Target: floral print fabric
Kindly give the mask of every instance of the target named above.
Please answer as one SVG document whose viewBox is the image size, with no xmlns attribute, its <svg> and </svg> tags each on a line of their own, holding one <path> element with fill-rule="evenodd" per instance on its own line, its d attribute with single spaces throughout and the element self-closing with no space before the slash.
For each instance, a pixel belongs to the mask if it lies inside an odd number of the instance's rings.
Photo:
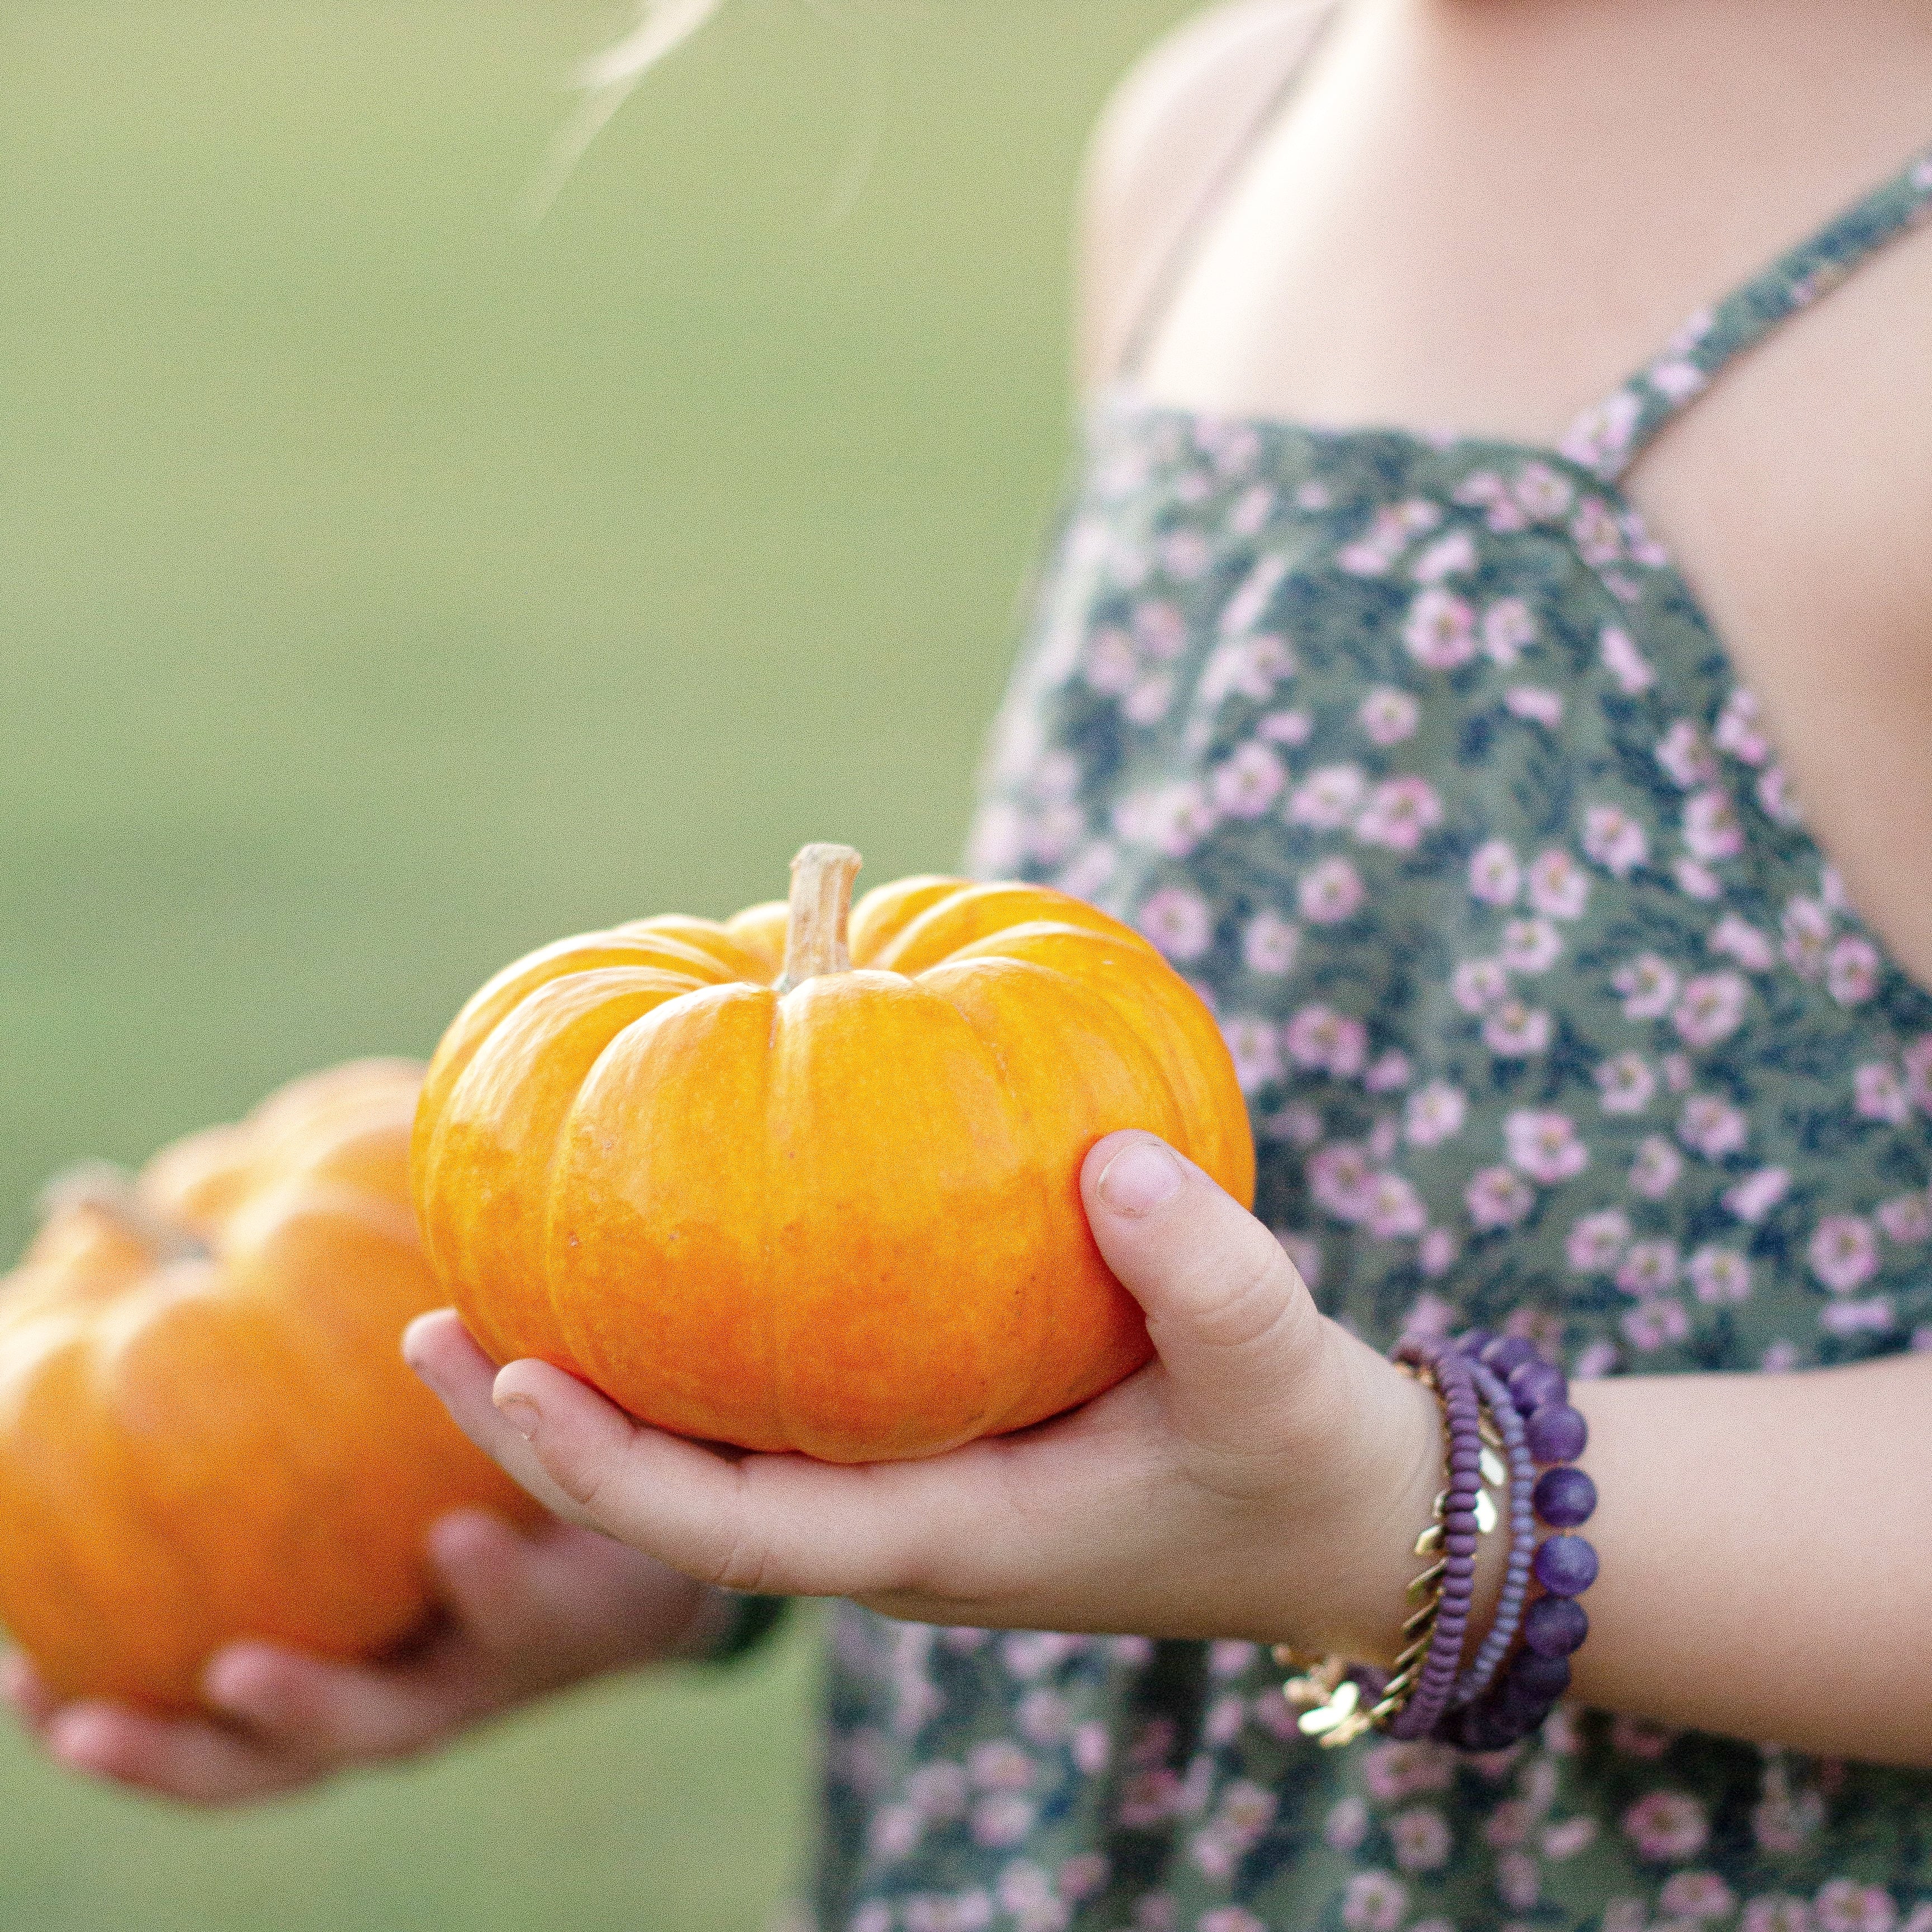
<svg viewBox="0 0 1932 1932">
<path fill-rule="evenodd" d="M 1578 1376 L 1717 1370 L 1783 1372 L 1932 1345 L 1932 1000 L 1885 958 L 1810 837 L 1775 748 L 1680 574 L 1607 477 L 1656 422 L 1804 291 L 1765 282 L 1704 320 L 1568 452 L 1200 417 L 1116 394 L 1100 410 L 992 757 L 973 858 L 981 872 L 1048 880 L 1135 922 L 1216 1012 L 1252 1108 L 1261 1161 L 1258 1204 L 1328 1311 L 1380 1346 L 1474 1322 L 1532 1336 Z M 1299 1740 L 1273 1666 L 1253 1646 L 927 1629 L 844 1610 L 835 1637 L 820 1932 L 1932 1932 L 1932 1777 L 1817 1762 L 1563 1708 L 1529 1743 L 1485 1758 L 1376 1738 L 1332 1753 Z M 1813 285 L 1932 201 L 1924 163 L 1790 265 Z"/>
</svg>

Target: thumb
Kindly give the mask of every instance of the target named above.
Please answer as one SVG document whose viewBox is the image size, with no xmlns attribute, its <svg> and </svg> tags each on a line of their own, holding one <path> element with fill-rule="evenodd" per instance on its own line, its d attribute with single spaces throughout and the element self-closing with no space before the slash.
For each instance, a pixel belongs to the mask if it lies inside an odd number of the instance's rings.
<svg viewBox="0 0 1932 1932">
<path fill-rule="evenodd" d="M 1184 1409 L 1197 1407 L 1225 1424 L 1240 1414 L 1279 1413 L 1285 1393 L 1312 1360 L 1323 1324 L 1304 1282 L 1275 1237 L 1198 1167 L 1148 1132 L 1128 1130 L 1103 1138 L 1088 1154 L 1081 1180 L 1090 1228 L 1105 1260 L 1144 1311 L 1150 1336 Z"/>
</svg>

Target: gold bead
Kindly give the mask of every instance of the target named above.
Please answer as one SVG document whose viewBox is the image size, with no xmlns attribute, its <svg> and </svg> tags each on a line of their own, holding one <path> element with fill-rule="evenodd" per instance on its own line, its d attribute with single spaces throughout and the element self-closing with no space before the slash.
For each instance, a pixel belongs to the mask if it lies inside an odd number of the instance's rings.
<svg viewBox="0 0 1932 1932">
<path fill-rule="evenodd" d="M 1479 1466 L 1483 1480 L 1493 1487 L 1502 1489 L 1508 1485 L 1510 1477 L 1509 1468 L 1502 1456 L 1494 1448 L 1485 1446 L 1480 1454 Z"/>
<path fill-rule="evenodd" d="M 1478 1533 L 1486 1536 L 1495 1529 L 1499 1519 L 1496 1504 L 1487 1490 L 1478 1490 L 1474 1503 L 1474 1511 Z"/>
</svg>

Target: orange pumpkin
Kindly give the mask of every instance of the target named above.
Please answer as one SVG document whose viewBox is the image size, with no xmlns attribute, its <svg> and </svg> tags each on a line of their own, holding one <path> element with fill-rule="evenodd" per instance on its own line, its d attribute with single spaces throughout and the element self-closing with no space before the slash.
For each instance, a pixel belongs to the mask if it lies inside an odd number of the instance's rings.
<svg viewBox="0 0 1932 1932">
<path fill-rule="evenodd" d="M 407 1139 L 422 1070 L 402 1062 L 362 1062 L 284 1088 L 240 1125 L 200 1132 L 160 1154 L 135 1181 L 111 1168 L 82 1168 L 49 1190 L 46 1222 L 17 1270 L 0 1286 L 0 1616 L 57 1693 L 118 1698 L 162 1711 L 194 1708 L 202 1665 L 222 1642 L 246 1636 L 346 1658 L 389 1647 L 420 1628 L 430 1608 L 424 1532 L 447 1508 L 476 1503 L 526 1520 L 542 1513 L 456 1430 L 399 1358 L 400 1328 L 442 1298 L 423 1259 L 407 1202 Z"/>
<path fill-rule="evenodd" d="M 1130 1126 L 1158 1132 L 1245 1202 L 1252 1198 L 1254 1153 L 1229 1054 L 1207 1009 L 1144 939 L 1088 904 L 1047 888 L 920 877 L 878 888 L 847 916 L 856 853 L 814 845 L 794 862 L 792 901 L 757 907 L 722 923 L 668 916 L 558 942 L 506 968 L 463 1009 L 433 1059 L 418 1111 L 412 1172 L 430 1258 L 480 1344 L 498 1360 L 539 1356 L 590 1382 L 640 1419 L 698 1438 L 850 1462 L 922 1456 L 1039 1421 L 1099 1393 L 1149 1358 L 1144 1322 L 1093 1244 L 1077 1188 L 1082 1158 L 1100 1136 Z"/>
</svg>

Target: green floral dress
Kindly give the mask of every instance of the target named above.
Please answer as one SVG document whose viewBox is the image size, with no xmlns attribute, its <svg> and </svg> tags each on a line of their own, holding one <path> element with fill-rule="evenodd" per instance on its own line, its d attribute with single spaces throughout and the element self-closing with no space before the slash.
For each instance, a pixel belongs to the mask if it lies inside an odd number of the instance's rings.
<svg viewBox="0 0 1932 1932">
<path fill-rule="evenodd" d="M 1554 448 L 1206 417 L 1115 393 L 1100 408 L 995 744 L 974 850 L 979 871 L 1049 880 L 1136 923 L 1216 1011 L 1251 1103 L 1261 1156 L 1258 1205 L 1330 1312 L 1378 1344 L 1474 1322 L 1532 1336 L 1580 1376 L 1713 1370 L 1784 1372 L 1932 1345 L 1932 1000 L 1884 956 L 1809 835 L 1778 756 L 1686 582 L 1617 487 L 1632 457 L 1732 358 L 1932 208 L 1930 155 L 1679 335 Z M 1564 1707 L 1529 1743 L 1486 1757 L 1373 1738 L 1339 1753 L 1304 1744 L 1256 1647 L 902 1625 L 847 1606 L 833 1638 L 820 1932 L 1448 1932 L 1744 1928 L 1744 1932 L 1932 1932 L 1932 1778 L 1825 1762 Z"/>
</svg>

